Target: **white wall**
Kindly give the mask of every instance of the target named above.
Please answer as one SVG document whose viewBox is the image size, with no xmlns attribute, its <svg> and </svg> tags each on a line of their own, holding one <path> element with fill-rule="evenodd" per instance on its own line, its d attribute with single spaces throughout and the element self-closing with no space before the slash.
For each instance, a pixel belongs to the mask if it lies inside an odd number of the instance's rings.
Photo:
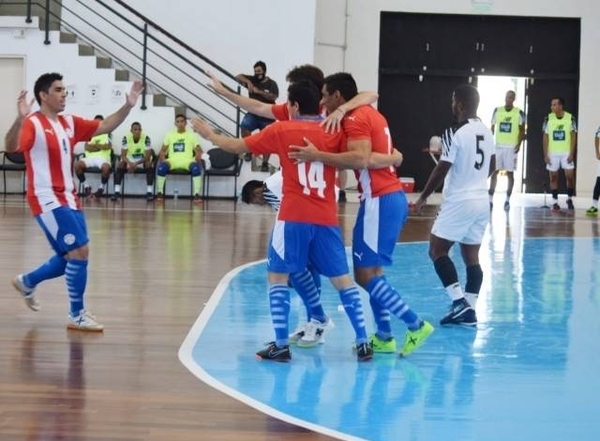
<svg viewBox="0 0 600 441">
<path fill-rule="evenodd" d="M 235 75 L 239 73 L 253 73 L 252 65 L 260 59 L 267 63 L 268 75 L 276 81 L 282 90 L 286 89 L 285 76 L 288 70 L 295 65 L 313 61 L 314 52 L 315 18 L 316 0 L 262 0 L 258 3 L 244 0 L 175 0 L 167 2 L 160 0 L 127 0 L 129 5 L 162 27 Z"/>
<path fill-rule="evenodd" d="M 589 195 L 595 182 L 596 164 L 593 144 L 594 134 L 600 122 L 600 103 L 598 91 L 598 79 L 600 75 L 600 58 L 597 53 L 600 42 L 600 3 L 594 0 L 579 0 L 566 3 L 560 0 L 495 0 L 479 1 L 478 5 L 470 0 L 441 1 L 437 0 L 421 0 L 417 2 L 410 0 L 329 0 L 317 2 L 317 19 L 316 40 L 337 43 L 343 41 L 346 32 L 347 50 L 337 49 L 315 45 L 315 64 L 329 67 L 327 71 L 345 70 L 353 74 L 361 90 L 377 90 L 378 84 L 380 17 L 381 11 L 459 14 L 479 14 L 525 16 L 570 17 L 581 18 L 581 45 L 579 109 L 571 109 L 576 116 L 579 124 L 579 136 L 577 182 L 578 196 Z M 347 24 L 345 18 L 346 7 L 348 12 Z M 399 105 L 410 105 L 410 103 L 399 103 Z M 336 61 L 338 65 L 332 65 L 332 61 Z"/>
<path fill-rule="evenodd" d="M 233 73 L 250 72 L 254 62 L 260 58 L 267 63 L 269 74 L 279 83 L 281 91 L 285 91 L 285 74 L 291 66 L 313 61 L 327 73 L 343 70 L 352 72 L 362 90 L 378 90 L 379 19 L 381 11 L 475 14 L 481 13 L 498 15 L 582 17 L 580 88 L 579 109 L 572 109 L 579 122 L 580 136 L 578 159 L 577 184 L 580 196 L 591 191 L 595 175 L 595 164 L 593 150 L 593 137 L 600 120 L 600 104 L 596 86 L 600 73 L 600 58 L 596 56 L 600 40 L 600 4 L 592 0 L 572 1 L 566 8 L 563 0 L 538 0 L 526 2 L 519 0 L 487 0 L 487 11 L 483 11 L 470 0 L 455 0 L 451 2 L 398 0 L 392 2 L 388 0 L 264 0 L 259 3 L 240 0 L 205 1 L 176 0 L 169 2 L 158 0 L 131 0 L 127 3 Z M 92 60 L 87 67 L 71 67 L 69 59 L 75 49 L 63 48 L 64 55 L 52 55 L 56 45 L 43 46 L 39 35 L 30 49 L 26 47 L 23 39 L 16 39 L 10 30 L 0 36 L 0 52 L 8 54 L 26 54 L 27 83 L 29 88 L 40 71 L 61 70 L 68 73 L 67 82 L 77 84 L 79 93 L 85 93 L 91 83 L 101 81 L 105 88 L 112 89 L 111 80 L 95 71 Z M 156 130 L 161 133 L 152 137 L 161 140 L 165 127 L 171 127 L 172 113 L 159 121 L 146 122 L 148 113 L 138 116 L 148 130 Z M 115 108 L 109 97 L 97 105 L 99 112 L 69 104 L 69 110 L 91 115 Z"/>
</svg>

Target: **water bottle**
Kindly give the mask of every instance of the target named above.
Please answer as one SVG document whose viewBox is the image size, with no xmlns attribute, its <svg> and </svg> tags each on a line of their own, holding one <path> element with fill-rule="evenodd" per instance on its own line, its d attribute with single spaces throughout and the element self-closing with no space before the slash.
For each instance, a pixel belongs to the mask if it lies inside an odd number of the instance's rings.
<svg viewBox="0 0 600 441">
<path fill-rule="evenodd" d="M 174 196 L 174 201 L 177 201 L 178 199 L 178 195 L 179 193 L 178 188 L 175 188 L 173 192 Z"/>
</svg>

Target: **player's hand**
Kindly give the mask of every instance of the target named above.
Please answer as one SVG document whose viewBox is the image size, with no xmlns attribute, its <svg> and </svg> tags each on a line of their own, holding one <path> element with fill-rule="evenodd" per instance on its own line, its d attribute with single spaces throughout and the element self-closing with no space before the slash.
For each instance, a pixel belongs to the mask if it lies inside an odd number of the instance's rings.
<svg viewBox="0 0 600 441">
<path fill-rule="evenodd" d="M 210 72 L 207 72 L 208 76 L 210 77 L 212 82 L 209 86 L 210 87 L 217 93 L 221 95 L 225 95 L 227 92 L 227 90 L 216 76 Z"/>
<path fill-rule="evenodd" d="M 567 158 L 567 163 L 571 164 L 571 162 L 572 164 L 574 160 L 574 156 L 573 154 L 569 154 L 569 156 Z"/>
<path fill-rule="evenodd" d="M 391 155 L 394 159 L 394 167 L 400 167 L 403 161 L 403 154 L 399 151 L 395 149 L 392 149 L 392 151 Z"/>
<path fill-rule="evenodd" d="M 316 160 L 319 150 L 315 146 L 308 138 L 304 137 L 303 141 L 307 144 L 302 146 L 290 145 L 289 147 L 290 151 L 288 154 L 288 158 L 294 159 L 298 162 L 308 162 Z"/>
<path fill-rule="evenodd" d="M 209 140 L 213 132 L 211 128 L 205 121 L 198 117 L 196 117 L 191 119 L 191 125 L 193 130 L 205 139 Z"/>
<path fill-rule="evenodd" d="M 17 100 L 17 105 L 19 116 L 24 117 L 31 113 L 32 107 L 34 102 L 34 98 L 29 101 L 27 99 L 27 91 L 23 90 L 19 94 Z"/>
<path fill-rule="evenodd" d="M 549 155 L 546 155 L 544 159 L 546 164 L 549 164 L 547 165 L 551 164 L 551 160 Z"/>
<path fill-rule="evenodd" d="M 143 85 L 142 81 L 137 80 L 132 83 L 132 85 L 130 91 L 126 96 L 126 101 L 129 106 L 133 107 L 135 106 L 137 102 L 139 97 L 144 89 L 144 85 Z"/>
<path fill-rule="evenodd" d="M 420 215 L 422 211 L 423 206 L 426 204 L 426 199 L 422 199 L 420 198 L 414 203 L 409 203 L 409 209 L 414 213 Z"/>
<path fill-rule="evenodd" d="M 338 132 L 341 128 L 341 123 L 345 115 L 344 111 L 338 107 L 335 111 L 331 112 L 320 124 L 324 129 L 328 133 L 333 133 Z"/>
</svg>

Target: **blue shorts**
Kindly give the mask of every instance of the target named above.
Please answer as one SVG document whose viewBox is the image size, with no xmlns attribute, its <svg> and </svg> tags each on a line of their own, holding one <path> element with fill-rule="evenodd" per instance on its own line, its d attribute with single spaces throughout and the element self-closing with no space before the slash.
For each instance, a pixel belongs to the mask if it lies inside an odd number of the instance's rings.
<svg viewBox="0 0 600 441">
<path fill-rule="evenodd" d="M 74 210 L 68 207 L 61 206 L 51 211 L 40 214 L 34 217 L 44 232 L 51 246 L 58 256 L 63 256 L 73 250 L 81 247 L 85 245 L 89 242 L 85 218 L 83 212 L 78 210 Z"/>
<path fill-rule="evenodd" d="M 361 202 L 353 232 L 353 243 L 352 247 L 353 263 L 355 267 L 373 267 L 388 266 L 392 264 L 392 256 L 394 248 L 408 215 L 408 203 L 404 191 L 399 191 L 378 197 L 368 198 Z"/>
<path fill-rule="evenodd" d="M 240 124 L 241 129 L 248 130 L 246 131 L 252 132 L 255 130 L 261 130 L 276 120 L 266 118 L 249 113 L 247 113 L 243 118 Z"/>
<path fill-rule="evenodd" d="M 277 220 L 274 226 L 267 254 L 267 267 L 270 272 L 290 274 L 303 271 L 307 268 L 309 261 L 319 273 L 327 277 L 338 277 L 349 273 L 349 269 L 341 233 L 339 226 L 326 226 L 295 222 L 278 221 Z"/>
</svg>

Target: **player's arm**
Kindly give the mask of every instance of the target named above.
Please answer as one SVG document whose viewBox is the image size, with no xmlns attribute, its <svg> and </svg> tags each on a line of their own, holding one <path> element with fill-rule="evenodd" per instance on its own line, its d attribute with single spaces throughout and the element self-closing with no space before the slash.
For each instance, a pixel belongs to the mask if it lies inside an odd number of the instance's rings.
<svg viewBox="0 0 600 441">
<path fill-rule="evenodd" d="M 595 142 L 594 140 L 595 147 L 596 157 L 599 161 L 600 159 L 600 138 L 598 133 L 595 137 Z"/>
<path fill-rule="evenodd" d="M 214 75 L 210 74 L 212 81 L 211 87 L 219 94 L 231 101 L 236 105 L 249 112 L 262 117 L 272 119 L 276 119 L 271 109 L 272 104 L 264 103 L 254 99 L 240 95 L 226 88 Z"/>
<path fill-rule="evenodd" d="M 393 167 L 400 167 L 403 161 L 403 157 L 402 153 L 395 149 L 393 149 L 392 153 L 388 154 L 376 152 L 371 152 L 369 158 L 368 169 L 375 169 Z"/>
<path fill-rule="evenodd" d="M 101 144 L 86 142 L 84 148 L 85 151 L 91 152 L 95 152 L 100 151 L 102 146 Z"/>
<path fill-rule="evenodd" d="M 293 159 L 304 162 L 321 162 L 342 169 L 363 169 L 368 167 L 371 150 L 371 143 L 370 139 L 350 140 L 347 143 L 347 152 L 332 153 L 319 150 L 308 138 L 304 138 L 306 146 L 297 146 L 291 145 L 288 156 Z"/>
<path fill-rule="evenodd" d="M 122 107 L 101 121 L 101 122 L 93 136 L 95 136 L 112 132 L 120 125 L 121 125 L 129 114 L 131 110 L 136 104 L 139 97 L 144 88 L 142 81 L 133 81 L 130 91 L 126 96 L 126 100 Z"/>
<path fill-rule="evenodd" d="M 5 150 L 10 153 L 17 151 L 19 147 L 19 139 L 24 119 L 31 111 L 34 100 L 28 101 L 26 97 L 27 92 L 23 90 L 19 94 L 17 100 L 18 115 L 9 129 L 5 136 Z"/>
<path fill-rule="evenodd" d="M 229 152 L 237 154 L 248 152 L 249 150 L 243 138 L 233 138 L 215 133 L 206 122 L 198 118 L 192 118 L 191 123 L 193 130 L 205 139 L 223 149 Z"/>
<path fill-rule="evenodd" d="M 197 144 L 194 149 L 194 152 L 195 158 L 198 163 L 200 163 L 202 159 L 203 151 L 200 145 L 201 144 Z"/>
<path fill-rule="evenodd" d="M 321 124 L 327 132 L 335 131 L 339 131 L 341 127 L 341 121 L 347 113 L 355 109 L 364 105 L 370 105 L 376 102 L 378 98 L 378 94 L 375 92 L 367 91 L 363 91 L 354 96 L 353 98 L 341 105 L 334 111 L 330 113 L 327 117 Z"/>
<path fill-rule="evenodd" d="M 112 134 L 109 134 L 108 137 L 108 142 L 105 144 L 101 144 L 100 147 L 103 150 L 111 150 L 112 148 Z"/>
<path fill-rule="evenodd" d="M 515 153 L 518 153 L 520 149 L 522 143 L 525 138 L 525 126 L 524 124 L 520 124 L 519 127 L 519 132 L 518 137 L 517 144 L 515 147 Z"/>
<path fill-rule="evenodd" d="M 163 162 L 165 161 L 169 146 L 167 144 L 163 144 L 159 153 L 158 158 L 158 162 Z"/>
<path fill-rule="evenodd" d="M 543 149 L 544 161 L 547 163 L 549 163 L 548 151 L 548 134 L 544 132 L 543 135 Z"/>
<path fill-rule="evenodd" d="M 451 162 L 440 160 L 432 172 L 420 196 L 416 202 L 415 201 L 414 209 L 418 214 L 421 210 L 422 206 L 426 204 L 428 198 L 443 182 L 452 164 Z"/>
<path fill-rule="evenodd" d="M 573 121 L 573 126 L 571 129 L 570 151 L 570 158 L 571 162 L 573 162 L 575 158 L 575 154 L 577 142 L 577 132 L 575 123 Z"/>
</svg>

